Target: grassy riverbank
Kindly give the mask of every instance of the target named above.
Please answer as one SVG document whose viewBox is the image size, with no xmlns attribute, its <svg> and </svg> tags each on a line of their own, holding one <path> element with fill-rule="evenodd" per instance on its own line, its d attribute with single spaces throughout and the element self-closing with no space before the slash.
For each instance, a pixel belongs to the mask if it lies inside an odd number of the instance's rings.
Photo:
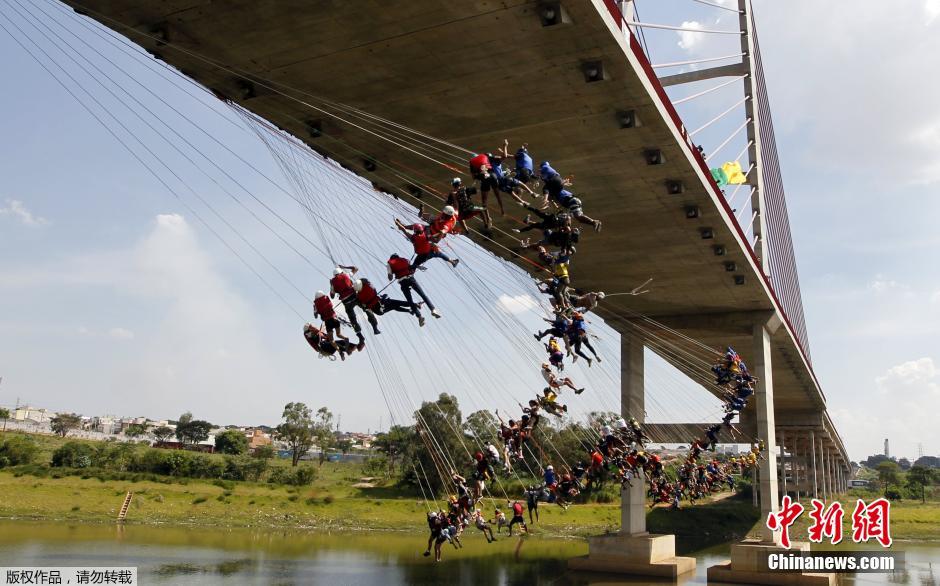
<svg viewBox="0 0 940 586">
<path fill-rule="evenodd" d="M 376 479 L 363 484 L 363 464 L 327 462 L 317 469 L 316 481 L 307 486 L 297 487 L 262 482 L 203 480 L 127 473 L 124 478 L 97 474 L 92 470 L 67 470 L 34 465 L 0 470 L 0 518 L 64 521 L 86 523 L 113 523 L 127 491 L 135 493 L 127 518 L 127 524 L 185 525 L 215 527 L 305 528 L 332 529 L 374 529 L 425 532 L 425 501 L 392 483 Z M 679 541 L 699 546 L 730 541 L 756 534 L 763 520 L 747 500 L 726 496 L 678 512 L 658 507 L 647 515 L 650 532 L 677 534 Z M 533 527 L 534 533 L 557 536 L 593 535 L 619 529 L 620 513 L 619 504 L 578 504 L 565 511 L 554 505 L 540 505 L 540 522 Z M 940 505 L 905 501 L 892 504 L 892 529 L 895 539 L 940 539 Z M 45 437 L 38 439 L 42 452 L 36 462 L 46 461 L 62 439 Z M 484 505 L 488 518 L 496 505 L 506 508 L 505 498 L 494 501 L 486 499 Z M 805 513 L 791 534 L 805 535 L 808 517 Z M 855 498 L 843 498 L 848 524 Z M 505 487 L 511 497 L 520 497 L 522 488 L 517 484 Z M 270 465 L 289 467 L 289 462 L 275 461 Z"/>
</svg>

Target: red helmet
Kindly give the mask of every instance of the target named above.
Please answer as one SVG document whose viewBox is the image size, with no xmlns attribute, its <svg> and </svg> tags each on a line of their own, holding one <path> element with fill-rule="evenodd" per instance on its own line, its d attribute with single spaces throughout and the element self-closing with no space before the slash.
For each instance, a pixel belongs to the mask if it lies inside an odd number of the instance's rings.
<svg viewBox="0 0 940 586">
<path fill-rule="evenodd" d="M 477 451 L 474 455 L 474 458 L 478 461 L 482 461 L 483 459 L 483 455 L 481 452 Z"/>
</svg>

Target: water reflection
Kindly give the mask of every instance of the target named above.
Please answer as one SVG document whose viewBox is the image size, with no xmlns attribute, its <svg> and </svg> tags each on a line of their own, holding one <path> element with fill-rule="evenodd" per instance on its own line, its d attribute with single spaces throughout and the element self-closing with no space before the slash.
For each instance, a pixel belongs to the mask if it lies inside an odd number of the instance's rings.
<svg viewBox="0 0 940 586">
<path fill-rule="evenodd" d="M 528 538 L 521 541 L 502 537 L 494 544 L 486 544 L 478 534 L 468 533 L 459 552 L 445 545 L 444 560 L 438 564 L 421 555 L 426 544 L 422 536 L 402 533 L 314 533 L 303 531 L 284 531 L 141 526 L 73 525 L 0 521 L 0 565 L 49 566 L 137 565 L 143 584 L 314 584 L 380 586 L 409 584 L 487 586 L 529 586 L 545 584 L 578 586 L 627 585 L 660 585 L 666 582 L 567 571 L 566 559 L 586 553 L 586 544 L 580 540 Z M 926 544 L 902 546 L 908 553 L 905 570 L 894 575 L 866 574 L 846 578 L 842 584 L 903 584 L 937 586 L 936 562 L 940 559 L 940 547 Z M 691 552 L 697 558 L 697 572 L 678 582 L 688 586 L 704 584 L 706 567 L 727 558 L 727 546 Z"/>
</svg>

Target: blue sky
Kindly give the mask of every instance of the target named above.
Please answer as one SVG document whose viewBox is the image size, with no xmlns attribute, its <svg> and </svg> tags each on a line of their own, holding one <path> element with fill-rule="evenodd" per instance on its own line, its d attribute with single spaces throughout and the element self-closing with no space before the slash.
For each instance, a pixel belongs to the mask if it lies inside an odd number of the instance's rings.
<svg viewBox="0 0 940 586">
<path fill-rule="evenodd" d="M 287 301 L 288 308 L 14 42 L 0 30 L 5 80 L 20 91 L 0 94 L 2 148 L 0 202 L 0 405 L 22 400 L 52 409 L 171 418 L 186 410 L 219 423 L 274 423 L 286 401 L 299 400 L 342 414 L 344 428 L 365 429 L 405 419 L 412 405 L 445 389 L 460 396 L 465 413 L 484 407 L 506 410 L 541 387 L 536 365 L 541 356 L 529 333 L 540 324 L 532 287 L 515 271 L 461 241 L 454 245 L 464 264 L 455 271 L 436 260 L 419 278 L 446 316 L 421 330 L 404 314 L 382 319 L 383 334 L 368 353 L 343 364 L 318 360 L 301 339 L 298 313 L 309 314 L 303 292 L 324 288 L 331 261 L 289 230 L 279 232 L 309 258 L 300 258 L 65 57 L 57 58 L 244 236 L 292 281 L 282 279 L 166 172 L 161 170 L 189 206 L 226 237 Z M 940 2 L 911 2 L 891 13 L 872 1 L 857 2 L 850 11 L 803 0 L 784 3 L 757 0 L 755 6 L 788 199 L 814 363 L 835 420 L 854 459 L 880 451 L 883 437 L 890 437 L 896 454 L 915 456 L 920 441 L 926 453 L 940 453 L 935 415 L 939 404 L 940 265 L 933 259 L 940 237 L 936 224 L 940 170 L 940 82 L 924 74 L 940 67 Z M 315 203 L 341 192 L 357 206 L 349 211 L 323 205 L 325 216 L 352 229 L 347 236 L 323 228 L 338 255 L 345 251 L 374 281 L 382 278 L 381 262 L 390 251 L 408 252 L 408 245 L 389 228 L 392 216 L 407 216 L 408 210 L 381 204 L 367 187 L 324 164 L 304 164 L 317 187 L 309 195 Z M 74 23 L 72 30 L 282 186 L 289 186 L 265 146 L 230 111 L 190 86 L 180 87 Z M 275 185 L 249 169 L 99 57 L 89 54 L 121 84 L 257 196 L 317 241 L 304 211 Z M 675 371 L 651 359 L 648 417 L 658 421 L 712 418 L 719 406 Z M 573 411 L 614 407 L 619 367 L 614 334 L 595 323 L 603 365 L 570 367 L 569 374 L 594 392 L 571 400 Z M 736 39 L 693 33 L 646 31 L 653 63 L 734 53 Z M 691 2 L 654 3 L 638 1 L 642 20 L 709 29 L 734 27 L 731 16 Z M 679 108 L 688 127 L 695 128 L 740 98 L 740 87 L 733 86 Z M 742 120 L 731 116 L 698 137 L 708 152 Z M 53 55 L 55 48 L 33 29 L 31 36 Z M 240 187 L 214 175 L 230 192 L 243 197 Z M 675 99 L 708 86 L 670 90 Z M 10 14 L 25 31 L 32 30 L 21 14 Z M 347 244 L 350 237 L 362 243 L 371 255 Z"/>
</svg>

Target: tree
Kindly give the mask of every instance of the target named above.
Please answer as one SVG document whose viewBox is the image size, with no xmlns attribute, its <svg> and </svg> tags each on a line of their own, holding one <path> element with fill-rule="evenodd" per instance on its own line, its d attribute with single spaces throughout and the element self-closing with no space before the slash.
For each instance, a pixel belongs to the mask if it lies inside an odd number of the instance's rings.
<svg viewBox="0 0 940 586">
<path fill-rule="evenodd" d="M 0 420 L 5 420 L 9 419 L 11 413 L 10 413 L 9 409 L 5 408 L 0 408 Z"/>
<path fill-rule="evenodd" d="M 146 434 L 146 428 L 144 425 L 135 423 L 130 425 L 125 429 L 124 434 L 128 437 L 134 438 Z"/>
<path fill-rule="evenodd" d="M 326 453 L 333 445 L 335 441 L 332 422 L 333 416 L 331 412 L 325 407 L 321 407 L 317 412 L 317 418 L 312 427 L 312 434 L 315 442 L 319 449 L 318 465 L 321 465 L 326 459 Z"/>
<path fill-rule="evenodd" d="M 157 426 L 152 432 L 153 435 L 157 443 L 163 443 L 168 441 L 170 437 L 174 436 L 174 430 L 167 426 Z"/>
<path fill-rule="evenodd" d="M 923 456 L 919 458 L 914 462 L 914 466 L 920 466 L 928 468 L 940 468 L 940 457 L 934 456 Z"/>
<path fill-rule="evenodd" d="M 899 467 L 896 462 L 888 461 L 883 461 L 875 467 L 879 476 L 879 480 L 883 485 L 885 494 L 886 496 L 889 485 L 896 485 L 899 481 L 898 471 L 899 473 Z"/>
<path fill-rule="evenodd" d="M 488 441 L 496 441 L 499 427 L 497 418 L 488 410 L 479 410 L 469 415 L 464 423 L 463 427 L 464 431 L 473 437 L 477 443 L 481 443 Z"/>
<path fill-rule="evenodd" d="M 253 457 L 260 459 L 268 460 L 274 458 L 275 454 L 274 447 L 270 445 L 263 445 L 256 447 L 252 453 Z"/>
<path fill-rule="evenodd" d="M 343 439 L 337 440 L 336 439 L 334 447 L 340 451 L 344 455 L 348 454 L 351 450 L 353 446 L 353 441 L 347 438 Z"/>
<path fill-rule="evenodd" d="M 400 462 L 401 471 L 405 471 L 405 459 L 403 456 L 408 453 L 412 453 L 416 447 L 417 437 L 413 426 L 407 426 L 395 425 L 390 428 L 388 432 L 377 434 L 376 438 L 373 445 L 384 453 L 388 463 L 389 471 L 394 470 L 396 461 Z"/>
<path fill-rule="evenodd" d="M 75 413 L 67 414 L 63 413 L 58 415 L 50 420 L 51 430 L 62 437 L 66 437 L 69 431 L 80 427 L 81 423 L 81 417 Z"/>
<path fill-rule="evenodd" d="M 911 461 L 906 458 L 900 458 L 897 462 L 899 467 L 902 471 L 906 471 L 910 469 L 911 467 Z"/>
<path fill-rule="evenodd" d="M 183 425 L 187 424 L 193 420 L 193 416 L 191 412 L 187 412 L 178 417 L 177 425 Z"/>
<path fill-rule="evenodd" d="M 921 493 L 923 503 L 926 503 L 926 487 L 936 482 L 936 472 L 932 469 L 922 466 L 914 465 L 909 471 L 907 475 L 907 481 L 909 486 L 915 491 L 919 489 Z"/>
<path fill-rule="evenodd" d="M 461 443 L 462 416 L 456 397 L 442 392 L 435 402 L 423 402 L 421 408 L 415 412 L 417 440 L 411 465 L 418 464 L 417 468 L 423 478 L 420 482 L 428 482 L 434 492 L 450 484 L 450 474 L 456 471 L 450 470 L 438 470 L 434 459 L 440 460 L 440 454 L 449 454 L 458 459 L 454 465 L 469 465 L 469 461 L 460 461 L 460 455 L 468 459 Z M 431 445 L 436 452 L 433 458 L 426 446 Z M 406 467 L 406 477 L 408 472 Z"/>
<path fill-rule="evenodd" d="M 300 458 L 309 451 L 314 442 L 312 412 L 304 403 L 292 402 L 286 405 L 282 414 L 283 422 L 275 428 L 275 435 L 280 439 L 286 442 L 292 454 L 292 466 L 297 466 Z"/>
<path fill-rule="evenodd" d="M 215 447 L 217 452 L 234 455 L 238 455 L 245 454 L 248 450 L 248 438 L 241 432 L 235 429 L 231 429 L 215 435 Z"/>
<path fill-rule="evenodd" d="M 877 454 L 868 457 L 863 464 L 872 469 L 877 469 L 878 465 L 883 462 L 891 461 L 889 457 L 888 457 L 883 454 Z"/>
<path fill-rule="evenodd" d="M 212 424 L 207 421 L 201 420 L 190 420 L 185 423 L 179 423 L 175 433 L 177 438 L 181 443 L 195 445 L 208 439 L 210 430 L 212 429 Z"/>
</svg>

